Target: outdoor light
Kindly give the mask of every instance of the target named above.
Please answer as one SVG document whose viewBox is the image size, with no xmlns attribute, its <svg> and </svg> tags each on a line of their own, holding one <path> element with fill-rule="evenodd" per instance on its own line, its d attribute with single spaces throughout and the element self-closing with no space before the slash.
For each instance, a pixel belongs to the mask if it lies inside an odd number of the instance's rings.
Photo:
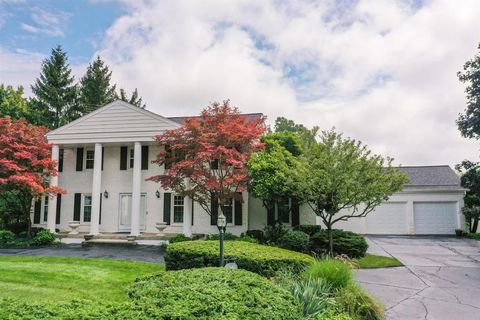
<svg viewBox="0 0 480 320">
<path fill-rule="evenodd" d="M 107 198 L 108 198 L 109 194 L 106 189 L 104 192 L 104 197 Z"/>
<path fill-rule="evenodd" d="M 160 198 L 160 193 L 158 189 L 155 193 L 156 197 L 159 198 Z"/>
<path fill-rule="evenodd" d="M 217 227 L 219 228 L 220 236 L 220 267 L 224 267 L 224 233 L 226 226 L 227 223 L 225 215 L 224 215 L 222 211 L 219 216 L 218 214 L 217 221 Z"/>
</svg>

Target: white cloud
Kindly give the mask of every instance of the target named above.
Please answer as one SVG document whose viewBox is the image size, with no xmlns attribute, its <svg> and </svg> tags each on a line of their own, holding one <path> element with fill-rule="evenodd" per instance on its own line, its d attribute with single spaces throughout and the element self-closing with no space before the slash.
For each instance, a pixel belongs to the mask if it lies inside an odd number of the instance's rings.
<svg viewBox="0 0 480 320">
<path fill-rule="evenodd" d="M 57 10 L 53 11 L 48 11 L 39 7 L 32 7 L 30 17 L 31 17 L 33 24 L 21 23 L 20 27 L 24 30 L 31 33 L 36 34 L 40 34 L 55 37 L 61 37 L 65 36 L 65 29 L 71 14 Z"/>
</svg>

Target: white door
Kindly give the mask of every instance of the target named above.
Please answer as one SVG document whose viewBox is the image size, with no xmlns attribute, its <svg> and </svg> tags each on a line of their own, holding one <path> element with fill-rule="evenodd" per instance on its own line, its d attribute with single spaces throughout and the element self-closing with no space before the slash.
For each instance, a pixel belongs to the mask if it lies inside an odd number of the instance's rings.
<svg viewBox="0 0 480 320">
<path fill-rule="evenodd" d="M 384 203 L 377 207 L 374 211 L 369 213 L 366 218 L 366 233 L 369 234 L 408 234 L 407 226 L 406 203 L 404 202 L 391 202 L 389 203 Z"/>
<path fill-rule="evenodd" d="M 455 233 L 457 217 L 457 202 L 415 202 L 414 206 L 415 234 L 453 234 Z"/>
<path fill-rule="evenodd" d="M 131 218 L 132 198 L 132 194 L 120 194 L 119 218 L 119 230 L 124 232 L 131 231 Z M 146 195 L 142 193 L 140 200 L 140 230 L 145 230 L 146 201 Z"/>
</svg>

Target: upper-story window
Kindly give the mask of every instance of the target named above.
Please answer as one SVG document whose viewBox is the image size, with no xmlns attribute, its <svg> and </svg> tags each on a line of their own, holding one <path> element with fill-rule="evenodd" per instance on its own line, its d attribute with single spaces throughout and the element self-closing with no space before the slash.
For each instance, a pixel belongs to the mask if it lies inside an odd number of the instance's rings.
<svg viewBox="0 0 480 320">
<path fill-rule="evenodd" d="M 133 168 L 134 166 L 134 149 L 130 149 L 129 156 L 129 168 Z"/>
<path fill-rule="evenodd" d="M 87 150 L 86 153 L 85 168 L 88 169 L 93 169 L 94 167 L 94 160 L 95 154 L 94 150 Z"/>
<path fill-rule="evenodd" d="M 233 203 L 231 199 L 221 208 L 223 209 L 222 211 L 226 218 L 227 223 L 233 223 L 233 208 L 232 203 Z"/>
</svg>

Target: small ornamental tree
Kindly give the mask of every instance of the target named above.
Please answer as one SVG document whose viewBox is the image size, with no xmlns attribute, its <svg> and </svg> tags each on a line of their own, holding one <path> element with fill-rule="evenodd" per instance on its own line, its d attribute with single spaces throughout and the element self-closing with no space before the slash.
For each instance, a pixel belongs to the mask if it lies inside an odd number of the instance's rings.
<svg viewBox="0 0 480 320">
<path fill-rule="evenodd" d="M 199 204 L 208 214 L 212 215 L 211 201 L 217 203 L 221 211 L 233 199 L 243 201 L 238 194 L 246 189 L 249 178 L 246 164 L 252 153 L 262 149 L 263 145 L 260 141 L 260 137 L 265 131 L 263 118 L 250 120 L 240 114 L 237 108 L 232 108 L 227 99 L 222 104 L 215 102 L 202 111 L 200 117 L 186 118 L 184 125 L 177 129 L 169 130 L 155 138 L 159 145 L 164 147 L 159 153 L 155 162 L 166 167 L 164 174 L 148 178 L 150 180 L 160 182 L 163 188 L 169 189 L 182 196 L 188 196 Z"/>
<path fill-rule="evenodd" d="M 315 214 L 321 218 L 329 233 L 329 250 L 331 255 L 333 251 L 332 235 L 331 231 L 335 223 L 353 218 L 365 217 L 395 192 L 402 190 L 403 186 L 408 180 L 407 176 L 396 168 L 391 166 L 392 159 L 373 154 L 359 141 L 351 139 L 344 139 L 341 134 L 331 131 L 322 132 L 319 142 L 313 145 L 307 160 L 307 175 L 304 180 L 308 183 L 305 199 Z"/>
<path fill-rule="evenodd" d="M 17 120 L 13 120 L 9 117 L 2 117 L 0 120 L 0 197 L 9 191 L 16 190 L 30 197 L 24 202 L 31 203 L 31 198 L 44 194 L 65 193 L 62 189 L 49 186 L 49 177 L 57 175 L 56 166 L 56 162 L 51 159 L 51 149 L 44 136 L 48 132 L 48 128 L 31 125 L 26 123 L 24 119 Z M 29 206 L 25 213 L 30 227 Z"/>
</svg>

